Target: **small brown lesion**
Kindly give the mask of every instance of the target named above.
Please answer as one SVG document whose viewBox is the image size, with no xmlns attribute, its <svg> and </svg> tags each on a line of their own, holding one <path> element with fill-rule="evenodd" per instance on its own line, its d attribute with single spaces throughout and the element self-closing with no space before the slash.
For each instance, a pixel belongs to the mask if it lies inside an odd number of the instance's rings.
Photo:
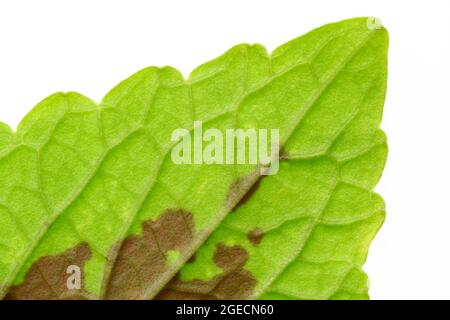
<svg viewBox="0 0 450 320">
<path fill-rule="evenodd" d="M 248 175 L 240 178 L 233 182 L 230 187 L 227 196 L 225 205 L 230 209 L 230 213 L 232 213 L 242 206 L 246 204 L 254 195 L 260 187 L 261 181 L 265 176 L 259 175 L 259 169 Z"/>
<path fill-rule="evenodd" d="M 83 243 L 71 249 L 70 249 L 59 255 L 42 257 L 32 264 L 23 281 L 20 285 L 12 286 L 5 298 L 7 300 L 43 300 L 72 299 L 75 297 L 78 299 L 90 299 L 90 295 L 83 289 L 84 277 L 83 269 L 86 262 L 91 259 L 92 253 L 88 245 Z M 66 271 L 72 265 L 80 267 L 81 273 L 81 289 L 69 289 L 67 285 L 67 280 L 69 276 Z"/>
<path fill-rule="evenodd" d="M 238 209 L 240 207 L 246 204 L 254 195 L 260 187 L 263 176 L 260 176 L 258 179 L 245 194 L 235 206 L 232 211 L 234 211 Z"/>
<path fill-rule="evenodd" d="M 189 264 L 191 264 L 195 262 L 196 260 L 196 254 L 193 254 L 187 261 L 186 263 Z"/>
<path fill-rule="evenodd" d="M 285 148 L 283 147 L 280 148 L 279 156 L 279 160 L 281 161 L 285 161 L 289 160 L 289 155 Z"/>
<path fill-rule="evenodd" d="M 230 246 L 218 243 L 216 247 L 216 251 L 214 255 L 214 263 L 223 270 L 223 273 L 215 277 L 209 281 L 196 280 L 188 281 L 183 281 L 178 275 L 168 283 L 155 299 L 162 300 L 211 300 L 246 299 L 250 298 L 256 285 L 256 280 L 250 272 L 244 269 L 245 264 L 249 258 L 248 253 L 245 249 L 238 245 Z"/>
<path fill-rule="evenodd" d="M 261 175 L 261 167 L 259 167 L 248 175 L 239 178 L 231 184 L 226 198 L 225 205 L 226 207 L 231 208 L 230 212 L 232 213 L 247 203 L 255 194 L 259 190 L 262 181 L 267 175 Z M 281 161 L 285 161 L 289 160 L 289 156 L 287 152 L 284 147 L 280 147 L 279 160 Z"/>
<path fill-rule="evenodd" d="M 251 244 L 255 246 L 259 245 L 261 242 L 264 235 L 264 233 L 262 229 L 257 227 L 257 228 L 254 229 L 248 232 L 247 237 Z"/>
</svg>

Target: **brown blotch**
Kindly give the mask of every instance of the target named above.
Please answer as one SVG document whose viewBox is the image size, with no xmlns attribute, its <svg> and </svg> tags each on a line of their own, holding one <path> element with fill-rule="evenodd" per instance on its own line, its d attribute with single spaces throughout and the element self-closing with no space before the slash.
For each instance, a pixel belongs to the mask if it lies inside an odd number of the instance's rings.
<svg viewBox="0 0 450 320">
<path fill-rule="evenodd" d="M 89 295 L 83 290 L 84 276 L 83 269 L 86 262 L 91 258 L 92 254 L 88 245 L 83 243 L 59 255 L 42 257 L 33 264 L 26 275 L 22 284 L 11 287 L 5 299 L 10 300 L 48 300 L 80 298 L 89 299 Z M 67 281 L 70 276 L 67 272 L 67 268 L 72 265 L 78 266 L 81 270 L 81 290 L 69 290 L 67 286 Z"/>
<path fill-rule="evenodd" d="M 247 237 L 251 244 L 252 244 L 255 246 L 259 245 L 263 237 L 264 233 L 262 229 L 260 228 L 256 228 L 248 232 Z"/>
<path fill-rule="evenodd" d="M 145 298 L 145 292 L 169 266 L 167 264 L 166 253 L 170 250 L 174 250 L 185 251 L 191 244 L 194 238 L 194 224 L 192 214 L 182 209 L 171 209 L 166 211 L 155 221 L 147 221 L 142 224 L 142 236 L 131 236 L 123 241 L 113 266 L 106 291 L 106 299 L 140 299 Z"/>
<path fill-rule="evenodd" d="M 164 300 L 227 300 L 232 299 L 237 300 L 250 298 L 257 281 L 250 272 L 244 269 L 244 265 L 248 259 L 248 254 L 246 250 L 239 246 L 228 246 L 218 243 L 214 257 L 214 261 L 216 265 L 223 269 L 223 273 L 208 281 L 197 280 L 187 281 L 182 281 L 178 275 L 168 283 L 155 299 Z"/>
</svg>

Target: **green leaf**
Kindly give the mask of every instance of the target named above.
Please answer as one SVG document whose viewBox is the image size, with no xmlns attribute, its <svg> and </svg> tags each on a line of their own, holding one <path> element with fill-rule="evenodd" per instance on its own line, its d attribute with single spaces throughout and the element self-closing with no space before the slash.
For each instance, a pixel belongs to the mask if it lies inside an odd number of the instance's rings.
<svg viewBox="0 0 450 320">
<path fill-rule="evenodd" d="M 388 36 L 384 28 L 375 28 L 363 17 L 323 26 L 278 48 L 270 56 L 261 45 L 238 45 L 220 57 L 199 67 L 185 80 L 177 70 L 169 67 L 144 69 L 118 85 L 98 104 L 76 93 L 55 94 L 37 105 L 25 118 L 14 134 L 6 125 L 0 124 L 0 297 L 19 299 L 103 298 L 107 299 L 190 298 L 234 298 L 289 299 L 368 298 L 368 280 L 362 269 L 370 242 L 384 221 L 384 201 L 372 191 L 381 176 L 387 154 L 386 137 L 379 128 L 386 89 Z M 280 168 L 277 174 L 264 176 L 259 165 L 175 164 L 171 156 L 175 143 L 171 138 L 173 130 L 187 128 L 194 139 L 194 121 L 203 121 L 203 131 L 213 127 L 223 132 L 231 128 L 279 129 L 281 148 Z M 69 266 L 80 267 L 81 289 L 68 288 L 72 277 Z"/>
</svg>

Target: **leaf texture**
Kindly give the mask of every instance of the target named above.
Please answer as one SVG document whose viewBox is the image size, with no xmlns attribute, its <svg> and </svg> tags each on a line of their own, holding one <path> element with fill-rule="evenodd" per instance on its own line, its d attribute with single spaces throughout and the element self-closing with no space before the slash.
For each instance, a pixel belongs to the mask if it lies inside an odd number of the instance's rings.
<svg viewBox="0 0 450 320">
<path fill-rule="evenodd" d="M 386 90 L 388 37 L 385 28 L 368 28 L 367 18 L 357 18 L 323 26 L 283 45 L 270 54 L 261 45 L 238 45 L 219 57 L 195 69 L 187 80 L 172 67 L 144 69 L 118 85 L 98 104 L 77 93 L 56 93 L 38 104 L 24 119 L 15 133 L 6 125 L 0 124 L 0 296 L 9 299 L 192 299 L 368 299 L 368 280 L 362 268 L 371 241 L 384 221 L 385 213 L 384 201 L 373 190 L 381 175 L 387 155 L 386 136 L 379 129 Z M 178 128 L 194 129 L 194 121 L 202 121 L 204 129 L 216 128 L 222 131 L 231 128 L 279 129 L 282 148 L 279 174 L 263 177 L 257 165 L 175 164 L 171 158 L 171 133 Z M 71 265 L 80 266 L 82 273 L 82 289 L 67 289 L 67 268 Z"/>
</svg>

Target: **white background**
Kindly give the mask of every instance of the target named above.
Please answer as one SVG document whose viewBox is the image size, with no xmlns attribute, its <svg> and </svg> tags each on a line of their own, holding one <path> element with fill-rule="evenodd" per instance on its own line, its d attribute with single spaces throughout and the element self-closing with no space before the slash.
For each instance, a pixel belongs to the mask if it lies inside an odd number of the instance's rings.
<svg viewBox="0 0 450 320">
<path fill-rule="evenodd" d="M 322 24 L 358 16 L 378 16 L 390 32 L 389 75 L 388 93 L 382 127 L 387 132 L 390 150 L 387 166 L 377 190 L 386 199 L 388 219 L 373 243 L 365 269 L 370 274 L 371 284 L 370 295 L 375 299 L 412 299 L 450 298 L 450 196 L 448 183 L 450 179 L 450 122 L 450 0 L 406 1 L 361 0 L 349 1 L 262 1 L 227 0 L 223 1 L 113 1 L 14 0 L 0 2 L 0 119 L 14 127 L 31 108 L 44 97 L 56 91 L 78 91 L 97 101 L 117 83 L 141 68 L 151 65 L 170 65 L 179 69 L 186 76 L 196 66 L 222 53 L 233 45 L 243 42 L 264 44 L 269 50 Z"/>
</svg>

